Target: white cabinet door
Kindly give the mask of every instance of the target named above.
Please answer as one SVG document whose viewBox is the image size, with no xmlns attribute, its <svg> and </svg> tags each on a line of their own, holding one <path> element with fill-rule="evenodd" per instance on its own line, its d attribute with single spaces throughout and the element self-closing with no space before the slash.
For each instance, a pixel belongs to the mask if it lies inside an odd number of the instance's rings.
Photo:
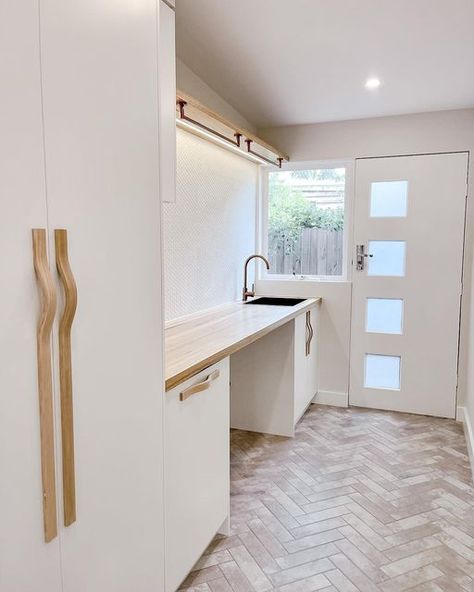
<svg viewBox="0 0 474 592">
<path fill-rule="evenodd" d="M 52 237 L 53 228 L 67 228 L 70 262 L 77 286 L 78 304 L 72 332 L 72 370 L 74 409 L 77 521 L 61 530 L 64 592 L 156 592 L 163 589 L 162 429 L 163 398 L 160 236 L 160 204 L 158 182 L 157 51 L 156 0 L 81 0 L 41 0 L 41 29 L 49 223 Z"/>
<path fill-rule="evenodd" d="M 229 509 L 229 360 L 227 358 L 166 393 L 165 418 L 165 490 L 166 592 L 175 592 L 227 517 Z M 195 385 L 207 380 L 208 389 L 193 394 L 183 401 L 179 395 Z"/>
<path fill-rule="evenodd" d="M 2 292 L 0 312 L 0 461 L 0 590 L 7 592 L 58 592 L 61 588 L 59 548 L 58 537 L 45 544 L 44 539 L 36 349 L 36 330 L 39 306 L 32 256 L 32 228 L 45 228 L 47 224 L 46 214 L 39 61 L 38 8 L 36 0 L 5 0 L 0 3 L 0 258 Z"/>
<path fill-rule="evenodd" d="M 294 418 L 295 424 L 299 420 L 317 392 L 318 365 L 317 352 L 317 321 L 318 307 L 316 306 L 305 313 L 298 316 L 295 320 L 295 338 L 294 347 L 295 363 L 294 412 Z"/>
<path fill-rule="evenodd" d="M 159 96 L 159 115 L 160 177 L 160 193 L 164 202 L 176 202 L 176 64 L 175 33 L 175 11 L 162 0 L 157 0 L 159 14 L 158 23 L 158 61 L 160 80 L 158 92 Z"/>
</svg>

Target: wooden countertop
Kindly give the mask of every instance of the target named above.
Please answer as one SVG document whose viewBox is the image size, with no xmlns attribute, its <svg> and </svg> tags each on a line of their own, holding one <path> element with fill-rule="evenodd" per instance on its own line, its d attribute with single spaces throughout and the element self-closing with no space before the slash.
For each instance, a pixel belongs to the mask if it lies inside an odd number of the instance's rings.
<svg viewBox="0 0 474 592">
<path fill-rule="evenodd" d="M 165 387 L 169 390 L 209 366 L 234 353 L 303 313 L 320 301 L 322 298 L 310 298 L 295 306 L 249 305 L 239 302 L 229 303 L 177 321 L 171 321 L 165 330 Z"/>
</svg>

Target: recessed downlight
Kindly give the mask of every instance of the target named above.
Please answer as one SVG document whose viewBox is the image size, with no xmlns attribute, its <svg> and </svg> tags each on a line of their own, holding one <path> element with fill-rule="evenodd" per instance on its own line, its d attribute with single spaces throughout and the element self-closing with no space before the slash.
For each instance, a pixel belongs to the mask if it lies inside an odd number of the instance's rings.
<svg viewBox="0 0 474 592">
<path fill-rule="evenodd" d="M 381 83 L 380 79 L 376 77 L 369 77 L 365 83 L 365 87 L 370 90 L 374 90 L 380 87 Z"/>
</svg>

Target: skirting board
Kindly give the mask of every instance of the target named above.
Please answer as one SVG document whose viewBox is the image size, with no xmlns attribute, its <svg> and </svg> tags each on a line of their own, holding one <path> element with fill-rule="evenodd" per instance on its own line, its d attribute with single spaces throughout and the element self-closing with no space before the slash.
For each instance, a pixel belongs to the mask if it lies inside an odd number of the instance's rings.
<svg viewBox="0 0 474 592">
<path fill-rule="evenodd" d="M 341 392 L 323 391 L 319 391 L 313 399 L 311 403 L 314 403 L 332 406 L 344 407 L 348 407 L 348 393 Z"/>
<path fill-rule="evenodd" d="M 474 481 L 474 438 L 473 425 L 467 409 L 466 407 L 457 407 L 456 420 L 462 422 L 463 424 L 466 441 L 467 446 L 471 465 L 471 469 Z"/>
</svg>

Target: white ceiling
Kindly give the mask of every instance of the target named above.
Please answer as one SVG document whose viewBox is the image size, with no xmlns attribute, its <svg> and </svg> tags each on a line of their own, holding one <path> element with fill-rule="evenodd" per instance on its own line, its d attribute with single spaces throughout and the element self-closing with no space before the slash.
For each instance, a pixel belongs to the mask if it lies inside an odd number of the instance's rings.
<svg viewBox="0 0 474 592">
<path fill-rule="evenodd" d="M 474 106 L 474 0 L 177 0 L 177 53 L 181 60 L 257 127 L 297 124 L 469 107 Z M 368 76 L 378 76 L 383 84 L 377 91 L 369 92 L 363 87 Z"/>
</svg>

